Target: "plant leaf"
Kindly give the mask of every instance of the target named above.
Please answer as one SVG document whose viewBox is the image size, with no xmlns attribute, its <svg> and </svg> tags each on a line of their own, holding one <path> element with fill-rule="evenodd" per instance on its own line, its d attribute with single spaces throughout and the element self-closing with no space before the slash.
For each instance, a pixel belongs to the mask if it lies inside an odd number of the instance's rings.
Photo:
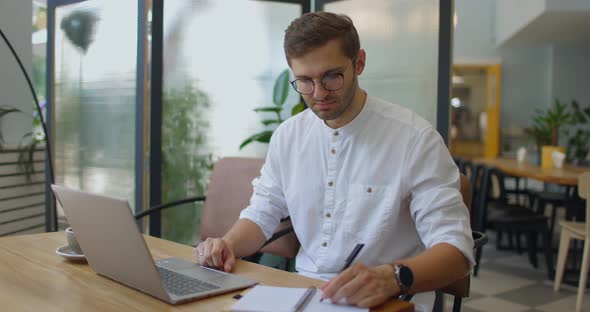
<svg viewBox="0 0 590 312">
<path fill-rule="evenodd" d="M 280 113 L 282 111 L 282 107 L 261 107 L 253 109 L 255 110 L 253 111 L 257 112 L 271 112 Z"/>
<path fill-rule="evenodd" d="M 273 133 L 273 131 L 269 130 L 267 130 L 253 135 L 248 138 L 242 142 L 239 148 L 240 150 L 247 145 L 255 141 L 258 142 L 265 143 L 269 143 L 271 137 Z"/>
<path fill-rule="evenodd" d="M 294 116 L 301 112 L 305 110 L 305 103 L 304 105 L 303 101 L 301 101 L 295 105 L 292 109 L 291 114 L 291 116 Z"/>
<path fill-rule="evenodd" d="M 266 120 L 262 120 L 262 124 L 264 124 L 266 126 L 273 124 L 280 124 L 280 120 L 272 119 L 264 119 Z"/>
<path fill-rule="evenodd" d="M 277 78 L 274 85 L 273 92 L 273 101 L 275 105 L 280 106 L 284 104 L 288 94 L 289 88 L 289 69 L 284 69 Z"/>
</svg>

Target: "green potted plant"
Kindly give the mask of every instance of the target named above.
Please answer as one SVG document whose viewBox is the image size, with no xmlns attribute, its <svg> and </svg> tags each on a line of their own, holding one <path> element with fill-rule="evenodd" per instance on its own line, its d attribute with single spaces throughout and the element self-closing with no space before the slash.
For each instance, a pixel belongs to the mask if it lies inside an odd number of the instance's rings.
<svg viewBox="0 0 590 312">
<path fill-rule="evenodd" d="M 571 130 L 574 134 L 569 137 L 567 147 L 567 157 L 568 161 L 576 165 L 585 164 L 587 155 L 588 155 L 590 144 L 590 130 L 587 126 L 587 124 L 590 120 L 590 107 L 581 108 L 579 104 L 576 100 L 573 100 L 571 104 L 572 112 L 572 124 L 573 129 L 567 129 L 566 134 L 569 135 Z"/>
<path fill-rule="evenodd" d="M 35 133 L 34 130 L 26 133 L 21 137 L 20 142 L 16 148 L 18 152 L 17 166 L 20 171 L 24 173 L 27 181 L 31 183 L 31 176 L 36 172 L 34 166 L 34 153 L 38 145 L 39 144 L 44 142 L 45 138 L 43 134 Z M 25 114 L 24 112 L 17 108 L 5 106 L 0 106 L 0 152 L 5 148 L 5 143 L 2 128 L 2 119 L 10 114 Z M 32 129 L 37 127 L 40 122 L 38 114 L 33 116 L 33 120 Z M 44 101 L 41 102 L 42 108 L 44 108 Z"/>
<path fill-rule="evenodd" d="M 254 111 L 260 113 L 271 113 L 274 115 L 270 118 L 262 119 L 261 122 L 265 127 L 281 124 L 284 120 L 281 115 L 285 107 L 285 103 L 290 89 L 289 82 L 289 70 L 285 68 L 279 75 L 275 81 L 273 89 L 273 105 L 255 108 Z M 274 130 L 272 129 L 266 129 L 249 137 L 242 142 L 239 148 L 241 149 L 253 142 L 269 143 Z M 292 107 L 291 112 L 291 116 L 293 116 L 304 110 L 306 106 L 305 105 L 303 99 L 299 96 L 299 102 Z"/>
<path fill-rule="evenodd" d="M 536 144 L 541 147 L 541 168 L 550 168 L 553 166 L 552 157 L 552 153 L 555 151 L 565 153 L 565 147 L 559 146 L 559 142 L 560 128 L 561 128 L 572 123 L 574 119 L 568 109 L 566 104 L 561 102 L 556 98 L 554 104 L 545 111 L 539 110 L 533 118 L 533 126 L 529 132 L 535 139 Z"/>
</svg>

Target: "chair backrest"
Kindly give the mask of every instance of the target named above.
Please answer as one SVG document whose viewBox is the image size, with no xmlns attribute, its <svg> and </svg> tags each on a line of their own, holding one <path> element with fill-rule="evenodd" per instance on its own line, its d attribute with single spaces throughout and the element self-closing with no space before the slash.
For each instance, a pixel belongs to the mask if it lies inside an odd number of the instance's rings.
<svg viewBox="0 0 590 312">
<path fill-rule="evenodd" d="M 464 162 L 464 160 L 462 158 L 458 157 L 453 157 L 453 159 L 456 165 L 461 173 L 465 173 Z"/>
<path fill-rule="evenodd" d="M 585 172 L 579 176 L 578 181 L 578 193 L 581 198 L 585 199 L 586 211 L 586 234 L 590 233 L 590 172 Z"/>
<path fill-rule="evenodd" d="M 233 157 L 223 158 L 216 162 L 212 171 L 201 220 L 201 241 L 209 237 L 221 237 L 229 230 L 239 217 L 240 212 L 249 205 L 250 200 L 253 191 L 252 182 L 256 177 L 260 176 L 260 171 L 264 163 L 264 159 Z M 298 245 L 294 232 L 281 238 L 270 244 L 260 251 L 267 252 L 290 258 L 294 257 Z M 282 222 L 277 231 L 289 226 L 291 222 Z"/>
<path fill-rule="evenodd" d="M 470 181 L 472 188 L 472 197 L 473 201 L 470 214 L 472 230 L 483 232 L 485 231 L 485 212 L 487 197 L 487 172 L 488 168 L 484 165 L 479 165 L 475 166 L 473 174 Z"/>
<path fill-rule="evenodd" d="M 474 174 L 474 169 L 475 167 L 472 161 L 468 160 L 464 160 L 463 163 L 463 170 L 465 170 L 461 173 L 465 174 L 468 179 L 472 179 L 472 177 Z"/>
<path fill-rule="evenodd" d="M 452 295 L 456 297 L 463 298 L 469 296 L 470 282 L 470 276 L 468 275 L 440 289 L 444 293 Z M 472 197 L 471 183 L 469 178 L 463 174 L 460 174 L 460 191 L 463 196 L 463 200 L 469 212 L 471 211 Z"/>
</svg>

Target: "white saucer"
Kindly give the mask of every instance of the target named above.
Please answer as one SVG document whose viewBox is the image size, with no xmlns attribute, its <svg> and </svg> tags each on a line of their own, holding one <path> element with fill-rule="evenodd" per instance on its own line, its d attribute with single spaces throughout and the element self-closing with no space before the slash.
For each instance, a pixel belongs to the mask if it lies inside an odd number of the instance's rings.
<svg viewBox="0 0 590 312">
<path fill-rule="evenodd" d="M 67 244 L 56 249 L 55 252 L 59 255 L 69 260 L 74 261 L 79 261 L 86 260 L 85 255 L 83 254 L 79 254 L 73 251 Z"/>
</svg>

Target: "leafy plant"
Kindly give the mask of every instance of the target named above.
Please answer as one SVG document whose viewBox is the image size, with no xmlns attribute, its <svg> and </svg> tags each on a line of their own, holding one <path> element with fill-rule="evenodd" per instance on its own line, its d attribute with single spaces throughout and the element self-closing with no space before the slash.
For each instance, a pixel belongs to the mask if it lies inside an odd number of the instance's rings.
<svg viewBox="0 0 590 312">
<path fill-rule="evenodd" d="M 572 100 L 569 105 L 556 99 L 554 103 L 547 111 L 538 110 L 533 118 L 533 126 L 524 131 L 535 141 L 539 151 L 542 145 L 558 145 L 560 132 L 561 131 L 564 137 L 568 138 L 567 149 L 568 160 L 580 159 L 584 159 L 588 153 L 590 142 L 590 130 L 586 126 L 590 121 L 590 107 L 586 107 L 582 108 L 576 100 Z"/>
<path fill-rule="evenodd" d="M 211 105 L 208 96 L 203 92 L 189 85 L 181 90 L 173 89 L 163 93 L 162 154 L 162 202 L 164 203 L 192 196 L 199 196 L 205 194 L 207 187 L 210 172 L 213 166 L 213 155 L 207 152 L 207 133 L 209 126 L 206 114 Z M 189 244 L 195 241 L 198 228 L 195 224 L 200 224 L 201 203 L 192 203 L 166 210 L 163 219 L 164 237 L 177 242 Z"/>
<path fill-rule="evenodd" d="M 45 138 L 43 136 L 39 137 L 33 136 L 33 131 L 23 134 L 17 147 L 18 154 L 17 165 L 19 170 L 24 173 L 27 181 L 31 182 L 32 175 L 36 172 L 34 166 L 34 153 L 38 143 L 43 143 Z M 19 109 L 12 107 L 2 106 L 0 109 L 0 150 L 3 150 L 6 143 L 2 131 L 2 126 L 1 122 L 3 118 L 10 114 L 19 113 L 26 114 Z M 35 121 L 39 117 L 33 117 Z"/>
<path fill-rule="evenodd" d="M 533 117 L 533 126 L 526 131 L 534 140 L 538 147 L 539 146 L 550 144 L 557 146 L 559 143 L 559 132 L 560 128 L 573 122 L 574 118 L 567 108 L 566 104 L 561 102 L 557 99 L 555 99 L 554 105 L 545 111 L 541 110 L 536 110 L 536 116 Z"/>
<path fill-rule="evenodd" d="M 273 106 L 268 106 L 255 108 L 254 111 L 260 113 L 274 113 L 273 117 L 261 120 L 261 123 L 266 127 L 273 125 L 277 125 L 283 122 L 281 114 L 285 108 L 285 103 L 290 89 L 289 84 L 289 70 L 285 69 L 280 73 L 275 82 L 273 89 Z M 274 130 L 268 129 L 252 135 L 242 142 L 239 148 L 241 149 L 253 142 L 269 143 Z M 303 111 L 306 107 L 302 98 L 299 96 L 299 101 L 291 110 L 291 117 Z"/>
<path fill-rule="evenodd" d="M 590 120 L 590 107 L 581 108 L 579 104 L 576 100 L 573 100 L 571 104 L 572 111 L 572 126 L 576 127 L 572 130 L 576 132 L 568 139 L 567 158 L 570 160 L 581 160 L 585 159 L 589 151 L 590 137 L 590 130 L 588 127 L 584 127 Z M 568 128 L 567 135 L 570 132 Z"/>
</svg>

